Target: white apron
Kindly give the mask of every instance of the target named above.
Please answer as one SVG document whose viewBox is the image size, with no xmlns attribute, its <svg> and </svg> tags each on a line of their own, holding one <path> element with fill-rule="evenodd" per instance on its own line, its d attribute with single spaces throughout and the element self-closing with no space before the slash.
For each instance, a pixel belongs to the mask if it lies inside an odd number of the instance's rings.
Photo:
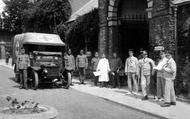
<svg viewBox="0 0 190 119">
<path fill-rule="evenodd" d="M 99 78 L 99 82 L 108 82 L 109 80 L 109 74 L 108 74 L 110 70 L 110 68 L 108 60 L 105 58 L 101 59 L 100 60 L 97 67 L 97 71 L 100 72 Z"/>
</svg>

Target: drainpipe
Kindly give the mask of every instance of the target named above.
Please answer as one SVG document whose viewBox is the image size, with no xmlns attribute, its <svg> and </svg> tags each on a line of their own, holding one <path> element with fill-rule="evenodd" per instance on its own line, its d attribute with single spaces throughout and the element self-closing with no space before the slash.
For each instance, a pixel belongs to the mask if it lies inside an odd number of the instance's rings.
<svg viewBox="0 0 190 119">
<path fill-rule="evenodd" d="M 174 8 L 174 19 L 175 25 L 174 23 L 175 27 L 175 49 L 176 47 L 175 52 L 175 56 L 176 64 L 178 64 L 178 41 L 177 28 L 177 15 L 178 7 L 176 5 L 172 8 Z"/>
</svg>

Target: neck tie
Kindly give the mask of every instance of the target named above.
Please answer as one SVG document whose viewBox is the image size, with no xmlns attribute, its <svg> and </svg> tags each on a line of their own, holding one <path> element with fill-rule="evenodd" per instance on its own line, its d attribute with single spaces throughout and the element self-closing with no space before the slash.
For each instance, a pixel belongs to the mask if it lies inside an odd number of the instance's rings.
<svg viewBox="0 0 190 119">
<path fill-rule="evenodd" d="M 145 58 L 144 57 L 143 62 L 145 62 Z"/>
</svg>

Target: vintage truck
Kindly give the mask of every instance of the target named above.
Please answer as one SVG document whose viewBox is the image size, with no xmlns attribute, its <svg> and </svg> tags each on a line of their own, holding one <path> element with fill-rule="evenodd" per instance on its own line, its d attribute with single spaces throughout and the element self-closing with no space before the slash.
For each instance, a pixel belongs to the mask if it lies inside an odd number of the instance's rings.
<svg viewBox="0 0 190 119">
<path fill-rule="evenodd" d="M 20 53 L 22 46 L 25 50 L 26 54 L 28 54 L 30 58 L 30 66 L 27 70 L 28 74 L 28 78 L 27 82 L 28 86 L 34 89 L 38 88 L 39 84 L 44 83 L 51 83 L 51 84 L 65 88 L 69 88 L 71 81 L 71 74 L 65 70 L 64 65 L 64 58 L 65 43 L 61 40 L 59 36 L 55 34 L 37 33 L 24 33 L 16 35 L 15 34 L 13 45 L 13 58 L 12 63 L 14 66 L 15 78 L 18 83 L 20 80 L 19 73 L 19 69 L 16 67 L 18 66 L 17 62 L 17 58 Z"/>
</svg>

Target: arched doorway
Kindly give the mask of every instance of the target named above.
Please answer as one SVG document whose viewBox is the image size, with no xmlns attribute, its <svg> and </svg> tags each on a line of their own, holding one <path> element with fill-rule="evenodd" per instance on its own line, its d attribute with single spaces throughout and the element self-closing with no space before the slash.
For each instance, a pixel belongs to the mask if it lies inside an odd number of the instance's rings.
<svg viewBox="0 0 190 119">
<path fill-rule="evenodd" d="M 109 29 L 110 28 L 112 32 L 112 37 L 108 39 L 112 38 L 113 46 L 113 51 L 117 51 L 120 55 L 123 61 L 125 61 L 126 57 L 128 57 L 128 49 L 134 49 L 135 53 L 137 57 L 141 48 L 148 50 L 149 48 L 149 24 L 146 11 L 147 7 L 147 0 L 109 0 L 112 1 L 109 5 L 108 12 L 108 17 L 112 19 L 108 22 Z M 118 30 L 115 30 L 113 29 L 117 29 Z"/>
<path fill-rule="evenodd" d="M 147 8 L 147 0 L 120 0 L 120 2 L 118 5 L 118 20 L 120 24 L 119 24 L 118 28 L 118 32 L 119 36 L 120 36 L 118 40 L 120 41 L 119 45 L 121 46 L 120 49 L 119 49 L 123 60 L 124 59 L 127 57 L 128 57 L 128 49 L 134 49 L 135 55 L 138 55 L 141 48 L 148 50 L 149 46 L 149 25 L 148 23 L 146 10 Z"/>
</svg>

